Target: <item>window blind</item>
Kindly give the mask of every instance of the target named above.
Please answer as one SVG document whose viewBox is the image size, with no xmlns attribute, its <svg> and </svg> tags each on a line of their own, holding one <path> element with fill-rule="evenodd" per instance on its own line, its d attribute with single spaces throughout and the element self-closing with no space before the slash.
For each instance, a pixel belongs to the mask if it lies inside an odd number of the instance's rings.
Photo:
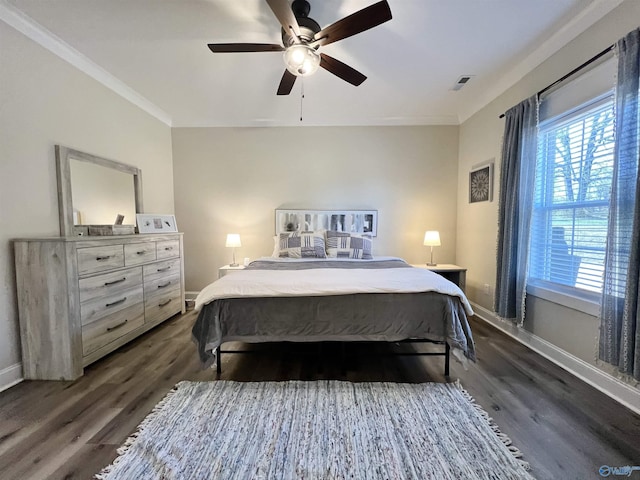
<svg viewBox="0 0 640 480">
<path fill-rule="evenodd" d="M 602 291 L 610 193 L 613 170 L 614 132 L 613 96 L 611 92 L 554 118 L 548 119 L 540 124 L 538 138 L 538 152 L 531 231 L 529 281 L 533 284 L 545 284 L 551 288 L 588 298 Z"/>
</svg>

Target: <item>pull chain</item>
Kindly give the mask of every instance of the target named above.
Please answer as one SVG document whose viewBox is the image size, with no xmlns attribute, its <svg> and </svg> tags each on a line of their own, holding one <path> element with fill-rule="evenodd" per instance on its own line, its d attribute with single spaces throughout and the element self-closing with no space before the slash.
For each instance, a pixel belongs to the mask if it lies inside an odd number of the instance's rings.
<svg viewBox="0 0 640 480">
<path fill-rule="evenodd" d="M 304 121 L 303 120 L 303 109 L 304 89 L 304 76 L 302 76 L 300 77 L 301 81 L 301 89 L 300 108 L 300 122 Z"/>
</svg>

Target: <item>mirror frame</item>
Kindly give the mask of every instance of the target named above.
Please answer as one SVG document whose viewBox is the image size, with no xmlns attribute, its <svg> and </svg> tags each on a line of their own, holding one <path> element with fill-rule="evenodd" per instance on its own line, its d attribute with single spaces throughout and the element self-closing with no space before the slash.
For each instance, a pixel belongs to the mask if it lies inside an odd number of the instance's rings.
<svg viewBox="0 0 640 480">
<path fill-rule="evenodd" d="M 135 205 L 136 213 L 143 213 L 142 194 L 142 174 L 140 169 L 123 163 L 93 155 L 66 147 L 60 145 L 56 145 L 55 150 L 57 178 L 60 232 L 61 236 L 74 236 L 73 208 L 71 179 L 70 160 L 73 159 L 98 165 L 132 175 L 134 184 Z"/>
</svg>

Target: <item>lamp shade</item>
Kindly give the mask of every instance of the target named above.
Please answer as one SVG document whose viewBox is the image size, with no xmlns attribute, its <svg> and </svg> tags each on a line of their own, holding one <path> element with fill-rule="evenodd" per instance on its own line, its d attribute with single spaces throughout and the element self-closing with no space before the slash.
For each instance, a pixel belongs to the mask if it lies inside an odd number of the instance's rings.
<svg viewBox="0 0 640 480">
<path fill-rule="evenodd" d="M 231 233 L 227 235 L 225 247 L 241 247 L 241 243 L 240 236 L 239 234 Z"/>
<path fill-rule="evenodd" d="M 427 231 L 425 232 L 424 241 L 424 245 L 427 246 L 441 246 L 441 242 L 439 232 L 437 231 Z"/>
</svg>

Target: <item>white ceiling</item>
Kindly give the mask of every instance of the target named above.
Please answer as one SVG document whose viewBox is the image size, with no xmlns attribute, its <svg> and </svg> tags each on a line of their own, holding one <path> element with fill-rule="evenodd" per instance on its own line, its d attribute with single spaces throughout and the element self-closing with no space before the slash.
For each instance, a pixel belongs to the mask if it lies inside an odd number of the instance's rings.
<svg viewBox="0 0 640 480">
<path fill-rule="evenodd" d="M 365 74 L 369 78 L 357 88 L 322 70 L 304 80 L 304 98 L 302 102 L 299 78 L 290 96 L 276 96 L 276 90 L 285 67 L 280 52 L 212 54 L 206 43 L 237 42 L 280 43 L 280 25 L 264 0 L 0 0 L 0 18 L 172 126 L 369 125 L 459 124 L 488 103 L 549 56 L 622 2 L 622 0 L 388 0 L 394 19 L 375 28 L 320 49 Z M 324 27 L 369 5 L 377 0 L 311 0 L 311 17 Z M 475 76 L 460 92 L 450 90 L 460 75 Z"/>
</svg>

